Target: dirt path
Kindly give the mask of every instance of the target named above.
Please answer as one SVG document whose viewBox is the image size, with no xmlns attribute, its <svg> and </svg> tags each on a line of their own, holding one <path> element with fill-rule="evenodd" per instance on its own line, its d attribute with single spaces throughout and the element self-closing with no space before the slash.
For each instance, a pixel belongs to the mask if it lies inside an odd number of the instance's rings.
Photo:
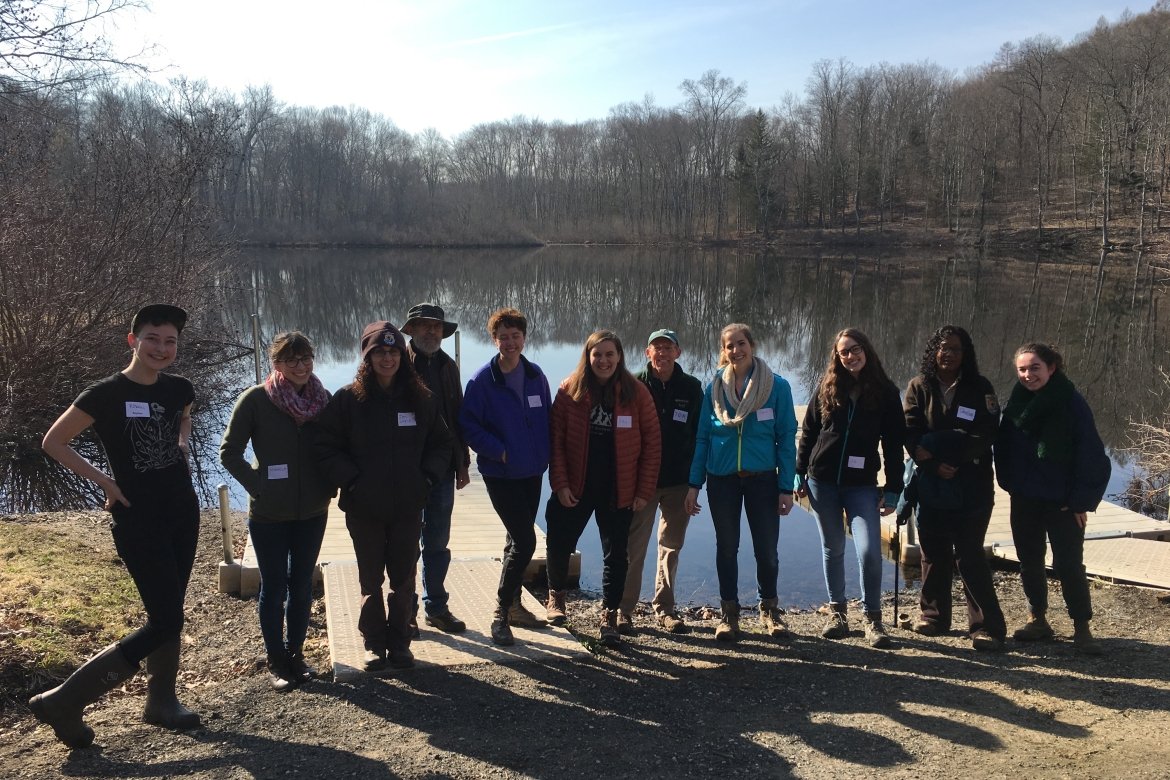
<svg viewBox="0 0 1170 780">
<path fill-rule="evenodd" d="M 202 730 L 176 735 L 141 723 L 142 680 L 89 709 L 86 719 L 98 733 L 98 747 L 70 753 L 19 704 L 0 713 L 0 778 L 285 778 L 676 777 L 911 778 L 1164 778 L 1170 775 L 1170 741 L 1165 736 L 1170 697 L 1170 606 L 1153 591 L 1095 585 L 1096 626 L 1109 654 L 1103 659 L 1086 659 L 1072 652 L 1068 619 L 1053 619 L 1062 641 L 977 655 L 961 635 L 926 640 L 898 630 L 895 650 L 871 650 L 858 635 L 836 642 L 819 639 L 820 616 L 809 612 L 790 614 L 795 640 L 782 645 L 756 634 L 731 647 L 715 644 L 709 610 L 693 610 L 694 633 L 679 637 L 664 634 L 640 617 L 641 633 L 621 650 L 578 662 L 414 670 L 396 679 L 364 679 L 349 685 L 317 680 L 286 696 L 269 692 L 262 669 L 254 603 L 214 592 L 219 546 L 214 519 L 206 527 L 188 606 L 185 700 L 205 716 Z M 1015 575 L 996 574 L 1008 621 L 1018 625 L 1024 611 Z M 596 605 L 584 599 L 570 603 L 573 625 L 585 635 L 595 635 Z M 318 601 L 310 652 L 324 669 L 324 622 Z"/>
</svg>

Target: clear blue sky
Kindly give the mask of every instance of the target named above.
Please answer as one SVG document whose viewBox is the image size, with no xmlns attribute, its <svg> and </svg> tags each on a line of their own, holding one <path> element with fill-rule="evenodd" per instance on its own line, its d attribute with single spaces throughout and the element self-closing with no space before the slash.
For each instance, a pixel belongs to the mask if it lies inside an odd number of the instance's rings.
<svg viewBox="0 0 1170 780">
<path fill-rule="evenodd" d="M 325 3 L 300 0 L 153 0 L 151 10 L 123 20 L 115 34 L 123 49 L 132 50 L 153 42 L 160 50 L 150 61 L 161 80 L 180 74 L 238 94 L 248 85 L 270 84 L 279 101 L 304 106 L 361 106 L 382 114 L 412 134 L 432 126 L 450 138 L 476 124 L 521 115 L 568 122 L 606 117 L 611 107 L 651 95 L 660 106 L 680 103 L 679 83 L 713 68 L 747 87 L 747 104 L 766 109 L 782 102 L 787 92 L 801 96 L 814 61 L 844 57 L 856 65 L 932 61 L 962 76 L 967 69 L 991 61 L 1002 44 L 1042 33 L 1068 41 L 1092 28 L 1102 16 L 1113 23 L 1128 6 L 1115 0 L 733 0 L 702 3 L 685 0 L 333 0 Z M 1133 11 L 1146 11 L 1153 1 L 1146 0 Z"/>
</svg>

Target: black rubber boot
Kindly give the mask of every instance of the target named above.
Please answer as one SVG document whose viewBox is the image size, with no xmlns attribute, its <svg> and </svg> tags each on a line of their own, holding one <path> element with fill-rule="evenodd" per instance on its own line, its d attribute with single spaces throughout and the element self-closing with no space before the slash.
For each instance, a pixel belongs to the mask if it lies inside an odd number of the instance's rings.
<svg viewBox="0 0 1170 780">
<path fill-rule="evenodd" d="M 128 662 L 117 644 L 112 644 L 89 660 L 60 685 L 53 689 L 31 698 L 28 703 L 31 710 L 38 720 L 52 727 L 58 739 L 71 748 L 85 748 L 92 744 L 95 733 L 84 722 L 82 713 L 85 706 L 131 677 L 138 671 L 138 667 Z"/>
<path fill-rule="evenodd" d="M 179 665 L 181 639 L 177 638 L 161 646 L 146 658 L 145 667 L 148 677 L 148 690 L 143 716 L 144 722 L 174 730 L 184 730 L 197 728 L 201 725 L 199 715 L 185 707 L 178 701 L 175 690 Z"/>
</svg>

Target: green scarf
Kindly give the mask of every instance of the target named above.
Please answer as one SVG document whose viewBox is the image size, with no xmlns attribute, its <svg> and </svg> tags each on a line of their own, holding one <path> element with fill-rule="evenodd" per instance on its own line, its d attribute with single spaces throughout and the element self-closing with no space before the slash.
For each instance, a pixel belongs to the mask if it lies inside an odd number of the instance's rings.
<svg viewBox="0 0 1170 780">
<path fill-rule="evenodd" d="M 1071 463 L 1075 441 L 1073 434 L 1074 426 L 1068 416 L 1068 404 L 1075 390 L 1073 384 L 1062 371 L 1055 372 L 1040 390 L 1033 392 L 1017 382 L 1003 413 L 1019 430 L 1038 440 L 1037 453 L 1038 458 L 1061 463 Z"/>
</svg>

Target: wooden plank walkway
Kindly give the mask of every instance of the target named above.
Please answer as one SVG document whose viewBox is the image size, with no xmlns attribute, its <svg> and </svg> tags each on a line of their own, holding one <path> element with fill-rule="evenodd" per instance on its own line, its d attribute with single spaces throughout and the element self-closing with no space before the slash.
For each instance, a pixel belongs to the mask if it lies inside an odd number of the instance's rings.
<svg viewBox="0 0 1170 780">
<path fill-rule="evenodd" d="M 495 646 L 490 637 L 490 624 L 495 605 L 506 533 L 489 499 L 482 479 L 473 464 L 470 484 L 456 492 L 450 543 L 452 562 L 447 581 L 451 610 L 469 626 L 463 634 L 449 635 L 427 627 L 420 619 L 421 638 L 411 645 L 417 663 L 447 666 L 489 662 L 505 663 L 552 656 L 567 657 L 589 653 L 566 629 L 527 630 L 514 628 L 517 644 L 507 648 Z M 357 626 L 360 592 L 353 546 L 347 530 L 344 515 L 334 502 L 330 507 L 325 535 L 318 561 L 318 573 L 324 576 L 327 627 L 335 680 L 345 680 L 361 674 L 362 641 Z M 259 574 L 249 538 L 241 564 L 241 596 L 253 596 L 259 591 Z M 537 551 L 525 574 L 528 581 L 543 579 L 545 566 L 545 535 L 537 525 Z M 581 552 L 576 552 L 570 562 L 570 578 L 575 586 L 580 575 Z M 524 589 L 524 604 L 537 615 L 543 615 L 544 607 Z M 416 582 L 416 592 L 421 593 L 421 572 Z"/>
</svg>

